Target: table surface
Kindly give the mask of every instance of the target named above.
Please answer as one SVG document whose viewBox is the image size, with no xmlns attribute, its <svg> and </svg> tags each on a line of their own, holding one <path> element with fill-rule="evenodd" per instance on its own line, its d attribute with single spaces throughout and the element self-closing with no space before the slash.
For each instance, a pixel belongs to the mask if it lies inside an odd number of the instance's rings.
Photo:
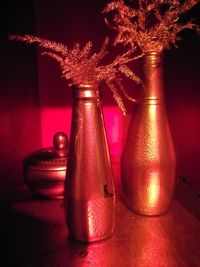
<svg viewBox="0 0 200 267">
<path fill-rule="evenodd" d="M 169 212 L 165 215 L 157 217 L 148 217 L 136 215 L 128 210 L 126 208 L 119 199 L 117 199 L 116 212 L 116 223 L 115 234 L 107 240 L 90 244 L 84 244 L 68 240 L 67 228 L 65 224 L 64 217 L 63 200 L 50 200 L 39 198 L 32 194 L 30 190 L 23 185 L 13 192 L 12 196 L 4 205 L 1 209 L 1 214 L 0 237 L 1 238 L 0 263 L 1 267 L 13 266 L 25 267 L 73 267 L 77 266 L 86 267 L 90 266 L 101 267 L 130 267 L 134 266 L 149 267 L 176 266 L 181 267 L 187 266 L 191 267 L 196 266 L 200 266 L 200 200 L 189 191 L 184 184 L 180 185 L 175 199 Z"/>
</svg>

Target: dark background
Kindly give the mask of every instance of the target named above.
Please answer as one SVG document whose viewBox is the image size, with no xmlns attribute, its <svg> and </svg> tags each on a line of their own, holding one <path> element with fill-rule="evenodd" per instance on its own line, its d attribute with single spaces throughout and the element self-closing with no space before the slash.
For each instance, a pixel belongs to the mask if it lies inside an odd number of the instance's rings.
<svg viewBox="0 0 200 267">
<path fill-rule="evenodd" d="M 30 152 L 42 146 L 42 136 L 41 113 L 44 108 L 70 107 L 70 92 L 67 87 L 65 80 L 61 79 L 57 63 L 48 58 L 40 56 L 35 47 L 6 40 L 9 33 L 17 34 L 35 34 L 41 37 L 65 43 L 71 46 L 75 41 L 83 44 L 89 40 L 93 41 L 96 51 L 100 48 L 105 36 L 114 34 L 105 25 L 103 17 L 100 13 L 107 1 L 78 0 L 68 1 L 64 0 L 22 1 L 12 0 L 14 1 L 1 2 L 0 7 L 0 134 L 0 199 L 6 199 L 9 194 L 22 179 L 22 159 Z M 164 53 L 164 61 L 165 101 L 177 155 L 177 176 L 182 178 L 192 190 L 200 194 L 200 88 L 200 39 L 192 32 L 187 31 L 182 34 L 183 41 L 179 43 L 179 49 L 172 49 Z M 104 106 L 115 106 L 111 94 L 108 90 L 104 90 Z M 133 84 L 124 82 L 126 87 L 130 94 L 139 94 L 139 89 Z M 200 7 L 199 5 L 188 14 L 197 18 L 197 22 L 200 23 L 199 15 Z M 128 104 L 128 110 L 130 115 L 132 110 L 132 104 Z"/>
</svg>

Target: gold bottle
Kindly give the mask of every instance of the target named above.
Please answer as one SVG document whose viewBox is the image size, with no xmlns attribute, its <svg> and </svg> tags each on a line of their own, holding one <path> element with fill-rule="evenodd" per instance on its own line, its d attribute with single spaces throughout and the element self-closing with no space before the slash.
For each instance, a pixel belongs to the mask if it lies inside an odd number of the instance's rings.
<svg viewBox="0 0 200 267">
<path fill-rule="evenodd" d="M 175 183 L 175 168 L 176 162 L 175 157 L 175 153 L 164 103 L 163 95 L 162 58 L 161 54 L 154 52 L 152 52 L 145 55 L 144 62 L 144 69 L 146 77 L 145 92 L 144 98 L 137 104 L 131 121 L 126 143 L 122 155 L 122 184 L 124 201 L 129 209 L 143 215 L 159 215 L 165 213 L 169 208 L 173 195 Z"/>
<path fill-rule="evenodd" d="M 113 175 L 109 153 L 102 111 L 100 95 L 100 91 L 96 88 L 88 84 L 83 84 L 78 86 L 73 86 L 72 91 L 73 102 L 72 115 L 72 120 L 69 147 L 66 183 L 65 201 L 66 213 L 66 219 L 69 231 L 69 236 L 74 239 L 83 242 L 90 242 L 104 239 L 112 235 L 114 230 L 115 216 L 115 196 L 113 180 Z"/>
</svg>

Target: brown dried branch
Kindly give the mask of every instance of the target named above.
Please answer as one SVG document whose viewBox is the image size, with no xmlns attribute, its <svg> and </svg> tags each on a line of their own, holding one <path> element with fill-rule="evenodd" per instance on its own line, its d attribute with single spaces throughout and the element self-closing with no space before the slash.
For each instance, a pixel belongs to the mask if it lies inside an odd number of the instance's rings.
<svg viewBox="0 0 200 267">
<path fill-rule="evenodd" d="M 102 13 L 114 12 L 114 15 L 112 21 L 106 23 L 116 31 L 117 33 L 114 43 L 115 44 L 121 43 L 127 45 L 128 43 L 132 47 L 138 46 L 144 54 L 151 51 L 155 51 L 159 52 L 171 45 L 169 44 L 175 45 L 179 38 L 178 33 L 186 29 L 191 29 L 199 32 L 199 26 L 190 21 L 185 23 L 179 23 L 179 20 L 182 15 L 188 11 L 195 5 L 200 2 L 199 0 L 185 0 L 184 2 L 177 0 L 138 0 L 138 7 L 132 7 L 125 4 L 124 0 L 116 0 L 107 4 Z"/>
</svg>

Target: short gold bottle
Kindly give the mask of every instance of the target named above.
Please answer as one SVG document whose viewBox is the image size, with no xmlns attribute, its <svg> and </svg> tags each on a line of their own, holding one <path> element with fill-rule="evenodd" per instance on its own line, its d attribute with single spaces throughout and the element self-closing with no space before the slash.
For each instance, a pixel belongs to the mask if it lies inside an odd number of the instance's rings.
<svg viewBox="0 0 200 267">
<path fill-rule="evenodd" d="M 176 164 L 175 153 L 164 103 L 163 94 L 162 57 L 160 53 L 152 52 L 145 55 L 144 60 L 144 69 L 146 77 L 145 92 L 144 98 L 136 105 L 128 133 L 126 142 L 122 156 L 122 177 L 123 197 L 125 203 L 129 209 L 143 215 L 159 215 L 165 213 L 168 209 L 171 203 L 173 196 L 175 184 L 175 168 Z"/>
<path fill-rule="evenodd" d="M 65 197 L 66 219 L 69 231 L 69 236 L 74 239 L 83 242 L 91 242 L 104 239 L 112 235 L 114 231 L 115 215 L 115 196 L 113 179 L 113 175 L 109 153 L 101 105 L 100 92 L 96 87 L 87 84 L 76 86 L 72 86 L 72 93 L 73 102 L 72 111 L 72 120 L 69 146 Z"/>
</svg>

